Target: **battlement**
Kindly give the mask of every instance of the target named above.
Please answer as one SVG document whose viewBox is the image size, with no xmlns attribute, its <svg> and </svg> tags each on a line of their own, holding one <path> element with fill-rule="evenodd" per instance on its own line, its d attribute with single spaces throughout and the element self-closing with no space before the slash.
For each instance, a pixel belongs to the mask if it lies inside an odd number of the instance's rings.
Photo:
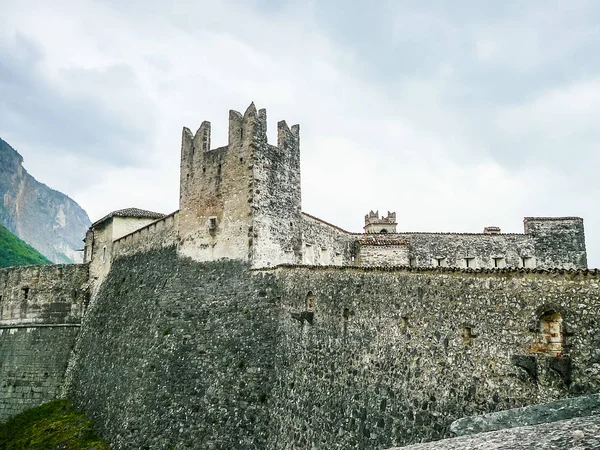
<svg viewBox="0 0 600 450">
<path fill-rule="evenodd" d="M 383 216 L 379 217 L 378 211 L 372 211 L 365 215 L 365 225 L 364 227 L 365 233 L 396 233 L 396 225 L 397 225 L 395 212 L 388 212 L 386 217 Z"/>
<path fill-rule="evenodd" d="M 257 110 L 253 102 L 243 114 L 232 109 L 229 113 L 229 133 L 227 146 L 211 149 L 211 123 L 204 120 L 194 135 L 188 128 L 183 128 L 181 156 L 179 236 L 178 247 L 180 254 L 202 261 L 224 258 L 245 260 L 257 264 L 271 265 L 277 261 L 295 262 L 300 256 L 299 240 L 292 245 L 288 242 L 301 231 L 297 224 L 300 220 L 300 200 L 299 126 L 295 125 L 290 128 L 284 120 L 277 123 L 277 146 L 270 145 L 267 140 L 267 114 L 265 109 Z"/>
</svg>

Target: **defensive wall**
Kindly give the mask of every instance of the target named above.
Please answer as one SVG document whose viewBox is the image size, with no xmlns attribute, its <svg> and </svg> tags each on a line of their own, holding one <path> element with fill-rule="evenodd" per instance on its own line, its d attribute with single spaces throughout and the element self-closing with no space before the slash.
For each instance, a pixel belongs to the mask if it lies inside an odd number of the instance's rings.
<svg viewBox="0 0 600 450">
<path fill-rule="evenodd" d="M 116 448 L 267 448 L 376 449 L 448 436 L 450 422 L 463 416 L 599 391 L 600 383 L 600 274 L 587 268 L 583 222 L 580 218 L 525 218 L 524 234 L 504 234 L 492 226 L 484 233 L 396 233 L 394 212 L 384 219 L 368 216 L 372 233 L 350 233 L 300 210 L 299 128 L 279 121 L 277 147 L 266 140 L 266 112 L 251 105 L 244 114 L 230 111 L 228 146 L 211 148 L 210 122 L 203 122 L 197 132 L 182 130 L 180 209 L 169 216 L 132 208 L 113 212 L 95 223 L 86 235 L 85 265 L 17 268 L 0 270 L 0 381 L 1 418 L 64 393 L 93 418 L 103 436 Z"/>
<path fill-rule="evenodd" d="M 80 326 L 82 315 L 88 302 L 88 265 L 70 265 L 32 266 L 0 269 L 0 421 L 25 409 L 56 398 L 59 394 L 72 348 Z"/>
<path fill-rule="evenodd" d="M 77 363 L 72 372 L 68 396 L 94 419 L 104 437 L 117 448 L 341 448 L 379 449 L 448 436 L 450 422 L 464 416 L 595 392 L 600 388 L 600 313 L 596 307 L 600 292 L 600 274 L 596 271 L 508 269 L 490 270 L 289 266 L 252 271 L 249 264 L 238 261 L 196 262 L 178 257 L 174 247 L 118 258 L 88 312 L 77 349 Z"/>
</svg>

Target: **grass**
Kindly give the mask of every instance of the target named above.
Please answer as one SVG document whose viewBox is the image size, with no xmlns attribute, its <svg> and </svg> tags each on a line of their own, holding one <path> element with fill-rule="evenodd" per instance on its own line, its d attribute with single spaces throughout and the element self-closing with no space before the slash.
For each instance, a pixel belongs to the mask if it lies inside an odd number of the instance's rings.
<svg viewBox="0 0 600 450">
<path fill-rule="evenodd" d="M 50 264 L 51 262 L 32 247 L 17 237 L 5 228 L 4 226 L 0 225 L 0 267 L 6 267 L 28 265 L 33 265 Z"/>
<path fill-rule="evenodd" d="M 26 410 L 20 414 L 11 418 L 7 422 L 0 424 L 0 449 L 9 450 L 53 450 L 57 449 L 66 450 L 109 450 L 108 446 L 95 434 L 92 423 L 82 414 L 74 410 L 70 402 L 66 400 L 55 400 L 40 406 Z"/>
</svg>

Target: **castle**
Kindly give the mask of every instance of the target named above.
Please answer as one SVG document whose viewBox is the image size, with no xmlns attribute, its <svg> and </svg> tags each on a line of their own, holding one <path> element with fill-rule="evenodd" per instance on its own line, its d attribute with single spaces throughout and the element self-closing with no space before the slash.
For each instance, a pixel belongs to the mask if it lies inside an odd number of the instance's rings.
<svg viewBox="0 0 600 450">
<path fill-rule="evenodd" d="M 448 436 L 450 422 L 458 417 L 599 391 L 600 387 L 600 273 L 587 267 L 583 220 L 577 217 L 524 218 L 524 234 L 505 234 L 497 227 L 487 226 L 482 233 L 437 233 L 399 232 L 395 212 L 383 217 L 371 210 L 365 217 L 364 233 L 351 233 L 301 211 L 299 128 L 279 121 L 276 147 L 266 139 L 266 112 L 251 105 L 244 114 L 230 111 L 228 146 L 211 149 L 210 122 L 203 122 L 195 134 L 185 127 L 182 133 L 179 210 L 168 215 L 132 208 L 113 212 L 92 224 L 85 237 L 85 264 L 0 269 L 0 419 L 58 396 L 66 396 L 95 420 L 101 434 L 116 448 L 301 448 L 378 449 Z"/>
<path fill-rule="evenodd" d="M 450 267 L 473 269 L 515 267 L 549 269 L 553 268 L 584 269 L 587 265 L 583 220 L 576 217 L 525 217 L 523 234 L 502 234 L 500 228 L 492 226 L 485 227 L 483 233 L 443 233 L 397 232 L 396 212 L 380 218 L 378 212 L 371 212 L 365 216 L 364 234 L 349 232 L 301 211 L 299 125 L 289 127 L 284 120 L 277 124 L 277 146 L 268 144 L 266 111 L 251 104 L 243 115 L 230 110 L 228 146 L 211 149 L 211 124 L 205 120 L 194 135 L 187 127 L 182 132 L 179 210 L 167 216 L 134 208 L 114 212 L 94 223 L 86 236 L 84 261 L 90 263 L 92 276 L 102 279 L 106 276 L 113 258 L 158 246 L 176 245 L 180 255 L 199 261 L 211 261 L 225 258 L 246 261 L 254 268 L 269 267 L 285 264 L 300 265 Z"/>
</svg>

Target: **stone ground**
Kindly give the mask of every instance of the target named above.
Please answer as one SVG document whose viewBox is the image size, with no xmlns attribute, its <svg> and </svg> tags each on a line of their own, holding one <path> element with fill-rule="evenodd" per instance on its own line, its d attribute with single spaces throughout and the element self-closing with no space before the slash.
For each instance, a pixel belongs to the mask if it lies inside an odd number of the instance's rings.
<svg viewBox="0 0 600 450">
<path fill-rule="evenodd" d="M 533 426 L 518 427 L 468 436 L 464 436 L 432 442 L 401 447 L 404 450 L 474 450 L 519 449 L 557 449 L 584 450 L 600 449 L 600 417 L 593 416 L 584 418 L 577 418 Z"/>
</svg>

